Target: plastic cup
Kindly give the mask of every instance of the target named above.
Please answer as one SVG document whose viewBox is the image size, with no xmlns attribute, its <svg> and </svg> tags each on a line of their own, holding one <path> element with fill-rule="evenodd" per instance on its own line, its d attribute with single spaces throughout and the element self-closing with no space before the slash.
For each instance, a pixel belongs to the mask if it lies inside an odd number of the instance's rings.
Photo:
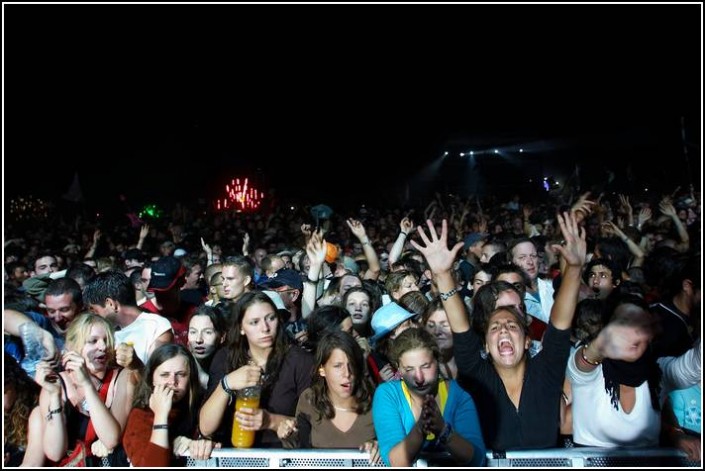
<svg viewBox="0 0 705 471">
<path fill-rule="evenodd" d="M 236 401 L 235 412 L 239 411 L 243 407 L 254 409 L 259 408 L 261 389 L 259 386 L 245 388 L 237 391 L 236 396 Z M 237 448 L 251 448 L 254 443 L 255 437 L 255 431 L 251 430 L 243 430 L 238 422 L 236 417 L 234 417 L 231 439 L 233 446 Z"/>
</svg>

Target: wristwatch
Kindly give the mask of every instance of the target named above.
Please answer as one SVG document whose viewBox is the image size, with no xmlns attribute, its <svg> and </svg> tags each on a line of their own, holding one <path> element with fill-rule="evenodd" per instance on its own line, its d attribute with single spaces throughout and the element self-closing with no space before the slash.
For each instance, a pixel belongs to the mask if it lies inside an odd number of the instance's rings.
<svg viewBox="0 0 705 471">
<path fill-rule="evenodd" d="M 439 442 L 444 445 L 448 442 L 450 436 L 453 432 L 451 424 L 446 422 L 443 430 L 439 436 Z"/>
</svg>

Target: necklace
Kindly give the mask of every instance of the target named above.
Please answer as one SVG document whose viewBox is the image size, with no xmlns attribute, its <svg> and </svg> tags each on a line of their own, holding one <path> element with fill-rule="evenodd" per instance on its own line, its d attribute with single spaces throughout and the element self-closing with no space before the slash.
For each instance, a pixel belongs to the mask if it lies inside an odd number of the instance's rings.
<svg viewBox="0 0 705 471">
<path fill-rule="evenodd" d="M 335 410 L 346 412 L 356 412 L 356 410 L 355 409 L 339 407 L 334 405 L 335 406 L 333 406 Z"/>
</svg>

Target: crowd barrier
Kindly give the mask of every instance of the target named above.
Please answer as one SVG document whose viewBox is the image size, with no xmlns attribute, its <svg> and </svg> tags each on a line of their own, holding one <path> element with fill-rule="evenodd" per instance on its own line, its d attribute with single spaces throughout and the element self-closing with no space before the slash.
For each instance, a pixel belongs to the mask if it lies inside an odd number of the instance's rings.
<svg viewBox="0 0 705 471">
<path fill-rule="evenodd" d="M 216 467 L 281 468 L 291 467 L 296 468 L 363 467 L 377 466 L 384 467 L 383 463 L 372 465 L 369 461 L 369 453 L 355 450 L 321 449 L 307 449 L 303 450 L 285 449 L 221 449 L 213 451 L 210 460 L 196 460 L 189 457 L 187 461 L 187 467 Z M 414 463 L 414 467 L 426 467 L 426 460 L 420 459 Z"/>
<path fill-rule="evenodd" d="M 487 451 L 487 466 L 494 467 L 621 467 L 627 468 L 638 467 L 701 467 L 701 462 L 689 460 L 683 451 L 672 448 L 649 448 L 645 449 L 625 448 L 609 448 L 576 447 L 572 448 L 558 448 L 554 449 L 513 451 L 498 453 Z"/>
<path fill-rule="evenodd" d="M 487 467 L 529 467 L 534 468 L 553 467 L 611 467 L 615 468 L 652 467 L 658 468 L 669 467 L 702 467 L 701 462 L 689 460 L 684 452 L 671 448 L 651 448 L 647 449 L 577 447 L 537 450 L 529 450 L 502 452 L 487 451 Z M 354 450 L 310 449 L 302 450 L 280 449 L 220 449 L 214 450 L 209 460 L 197 460 L 187 457 L 187 466 L 200 468 L 235 467 L 260 468 L 301 468 L 362 467 L 385 467 L 382 463 L 373 465 L 369 464 L 369 453 Z M 447 464 L 448 453 L 423 455 L 414 463 L 414 467 L 432 467 L 439 464 Z"/>
</svg>

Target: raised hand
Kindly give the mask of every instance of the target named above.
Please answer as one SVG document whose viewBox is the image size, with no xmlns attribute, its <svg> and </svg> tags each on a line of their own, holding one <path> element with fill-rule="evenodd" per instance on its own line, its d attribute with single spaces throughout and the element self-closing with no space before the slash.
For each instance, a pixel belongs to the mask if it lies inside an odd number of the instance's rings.
<svg viewBox="0 0 705 471">
<path fill-rule="evenodd" d="M 400 225 L 400 231 L 404 233 L 408 236 L 414 228 L 414 224 L 413 223 L 409 217 L 405 217 L 401 220 Z"/>
<path fill-rule="evenodd" d="M 573 213 L 564 212 L 563 215 L 557 214 L 557 219 L 564 241 L 564 245 L 552 245 L 552 249 L 560 253 L 564 261 L 567 265 L 580 267 L 585 263 L 587 250 L 586 239 L 586 234 L 584 228 L 579 227 L 576 215 Z"/>
<path fill-rule="evenodd" d="M 203 250 L 205 251 L 209 260 L 212 259 L 212 248 L 207 244 L 205 242 L 202 236 L 200 239 Z"/>
<path fill-rule="evenodd" d="M 360 221 L 352 218 L 346 220 L 348 226 L 352 232 L 358 239 L 362 240 L 366 235 L 365 227 Z"/>
<path fill-rule="evenodd" d="M 458 253 L 462 248 L 464 244 L 461 240 L 452 249 L 448 249 L 447 237 L 448 233 L 447 221 L 444 219 L 442 223 L 441 235 L 439 237 L 431 220 L 427 220 L 429 235 L 420 226 L 416 229 L 424 245 L 422 245 L 413 240 L 410 241 L 413 247 L 419 251 L 425 257 L 429 267 L 434 274 L 450 271 Z"/>
</svg>

